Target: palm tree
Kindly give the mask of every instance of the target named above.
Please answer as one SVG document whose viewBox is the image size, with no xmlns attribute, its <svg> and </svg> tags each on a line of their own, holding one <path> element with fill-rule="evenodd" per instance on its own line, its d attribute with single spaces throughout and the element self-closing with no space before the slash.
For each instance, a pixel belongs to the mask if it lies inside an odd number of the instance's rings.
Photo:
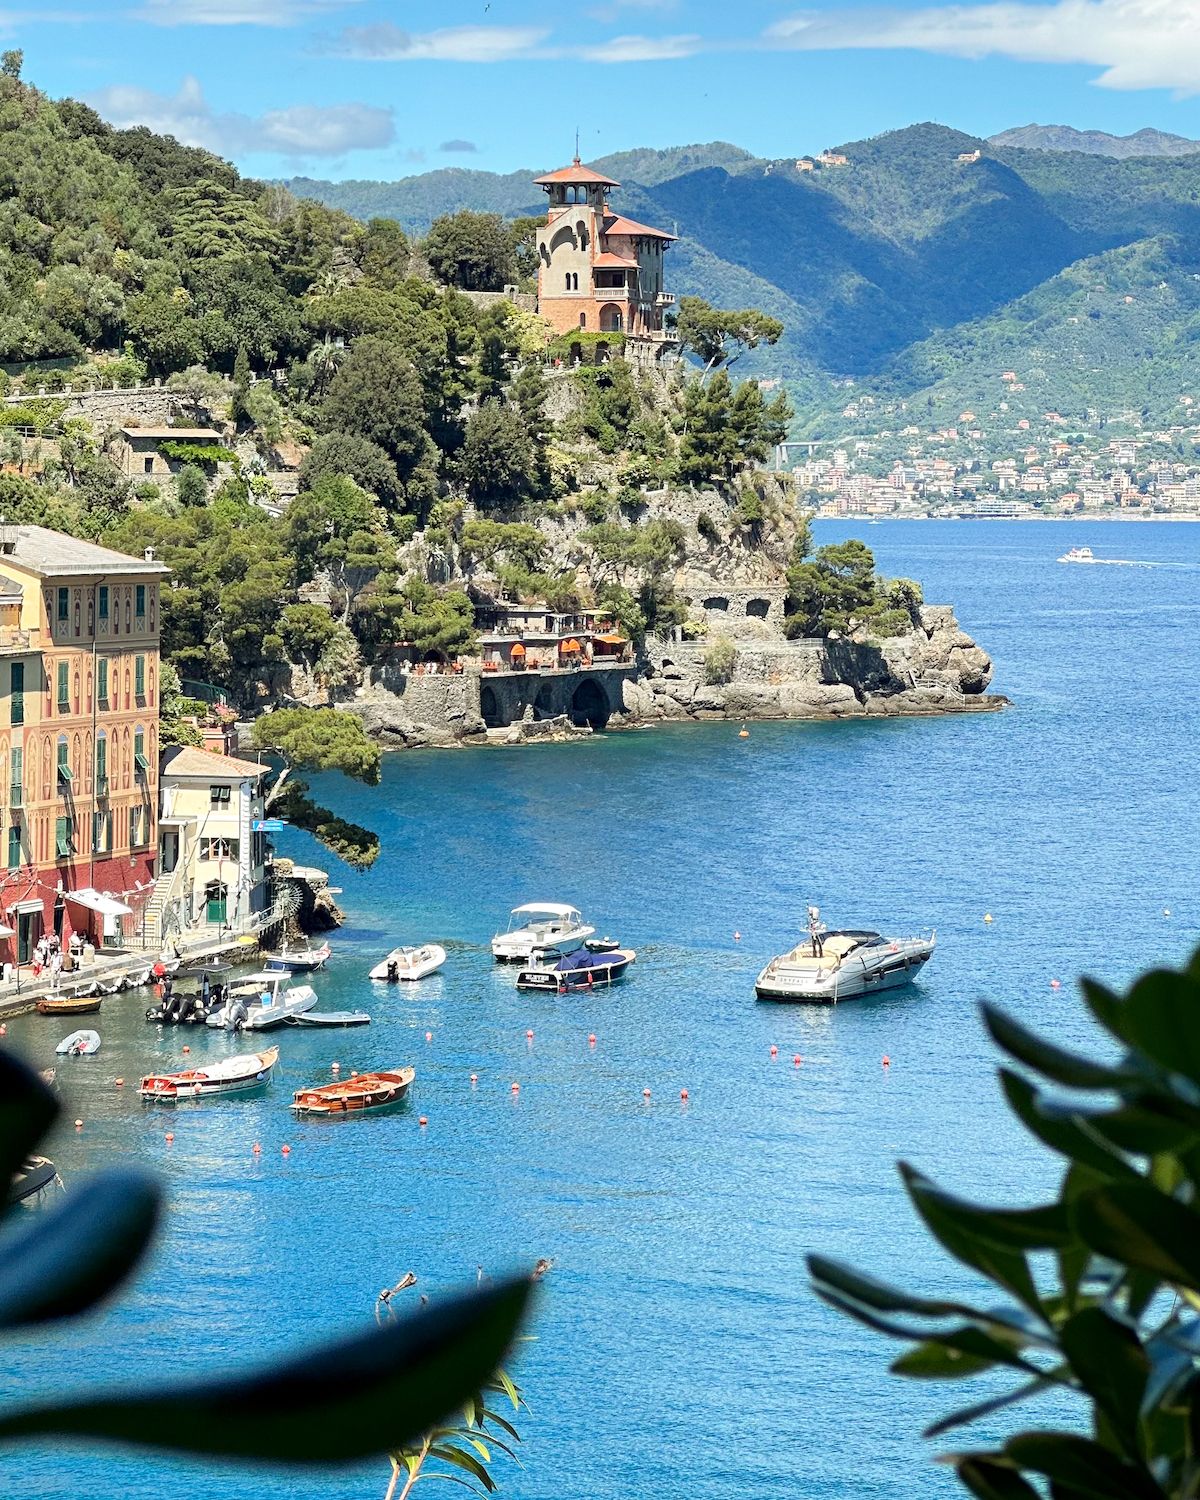
<svg viewBox="0 0 1200 1500">
<path fill-rule="evenodd" d="M 313 372 L 313 394 L 322 395 L 344 360 L 347 352 L 344 344 L 335 342 L 327 338 L 309 352 L 308 362 Z"/>
</svg>

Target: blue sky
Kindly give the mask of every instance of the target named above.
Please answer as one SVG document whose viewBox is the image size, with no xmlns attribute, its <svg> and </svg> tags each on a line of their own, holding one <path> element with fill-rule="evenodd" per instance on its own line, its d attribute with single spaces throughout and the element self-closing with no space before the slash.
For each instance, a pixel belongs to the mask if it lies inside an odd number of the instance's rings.
<svg viewBox="0 0 1200 1500">
<path fill-rule="evenodd" d="M 577 124 L 585 159 L 622 149 L 725 139 L 772 158 L 800 154 L 929 118 L 981 135 L 1036 120 L 1126 133 L 1146 125 L 1200 138 L 1200 0 L 1007 0 L 959 4 L 760 0 L 472 0 L 468 4 L 398 0 L 0 0 L 0 45 L 25 49 L 25 77 L 51 94 L 83 97 L 116 124 L 144 123 L 221 152 L 255 175 L 389 178 L 446 165 L 510 171 L 569 160 Z"/>
</svg>

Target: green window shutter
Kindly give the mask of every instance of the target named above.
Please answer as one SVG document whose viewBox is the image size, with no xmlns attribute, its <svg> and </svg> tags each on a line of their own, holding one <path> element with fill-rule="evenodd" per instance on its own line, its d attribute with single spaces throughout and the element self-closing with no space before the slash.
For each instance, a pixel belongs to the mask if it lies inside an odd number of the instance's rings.
<svg viewBox="0 0 1200 1500">
<path fill-rule="evenodd" d="M 102 659 L 97 662 L 97 696 L 100 703 L 107 705 L 109 694 L 108 682 L 109 670 L 109 664 L 107 660 Z"/>
<path fill-rule="evenodd" d="M 59 622 L 66 622 L 69 617 L 69 587 L 59 587 L 57 591 L 57 618 Z"/>
<path fill-rule="evenodd" d="M 71 819 L 65 817 L 61 817 L 56 820 L 56 857 L 62 858 L 72 853 Z"/>
<path fill-rule="evenodd" d="M 145 697 L 145 658 L 142 654 L 135 657 L 135 694 L 140 699 Z"/>
<path fill-rule="evenodd" d="M 109 587 L 103 585 L 99 586 L 98 608 L 99 619 L 109 619 Z"/>
<path fill-rule="evenodd" d="M 149 768 L 149 764 L 144 752 L 144 734 L 143 730 L 136 730 L 134 738 L 134 763 L 138 772 L 145 773 Z"/>
<path fill-rule="evenodd" d="M 21 828 L 16 825 L 10 825 L 8 833 L 8 866 L 10 870 L 18 868 L 21 863 Z"/>
<path fill-rule="evenodd" d="M 17 725 L 24 723 L 24 690 L 25 668 L 23 663 L 13 663 L 11 668 L 10 711 L 10 724 Z"/>
<path fill-rule="evenodd" d="M 69 665 L 65 662 L 59 662 L 57 669 L 57 697 L 59 712 L 68 712 L 70 707 L 69 688 Z"/>
<path fill-rule="evenodd" d="M 139 816 L 142 809 L 136 805 L 129 808 L 129 845 L 131 849 L 136 848 L 139 842 L 138 832 Z"/>
<path fill-rule="evenodd" d="M 98 796 L 106 795 L 108 790 L 107 757 L 107 738 L 101 735 L 96 742 L 96 790 Z"/>
<path fill-rule="evenodd" d="M 146 611 L 146 586 L 143 584 L 136 585 L 135 614 L 140 618 L 144 618 Z"/>
<path fill-rule="evenodd" d="M 10 772 L 10 803 L 14 808 L 23 804 L 23 749 L 15 746 L 11 753 Z"/>
</svg>

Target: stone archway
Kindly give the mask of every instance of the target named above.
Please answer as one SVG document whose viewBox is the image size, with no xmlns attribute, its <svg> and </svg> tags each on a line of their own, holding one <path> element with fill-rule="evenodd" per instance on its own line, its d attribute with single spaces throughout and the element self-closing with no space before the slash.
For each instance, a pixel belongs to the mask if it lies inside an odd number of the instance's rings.
<svg viewBox="0 0 1200 1500">
<path fill-rule="evenodd" d="M 607 723 L 611 712 L 605 692 L 594 678 L 586 677 L 577 686 L 571 698 L 571 716 L 574 723 L 588 726 L 595 730 L 603 729 Z"/>
<path fill-rule="evenodd" d="M 498 697 L 494 689 L 490 685 L 484 684 L 481 689 L 480 696 L 480 712 L 484 720 L 485 725 L 489 728 L 501 727 L 503 723 Z"/>
<path fill-rule="evenodd" d="M 548 680 L 541 685 L 534 703 L 534 713 L 536 719 L 543 720 L 555 717 L 561 711 L 554 681 Z"/>
<path fill-rule="evenodd" d="M 620 306 L 613 303 L 605 303 L 600 310 L 600 327 L 603 332 L 620 332 L 623 328 L 623 314 Z"/>
</svg>

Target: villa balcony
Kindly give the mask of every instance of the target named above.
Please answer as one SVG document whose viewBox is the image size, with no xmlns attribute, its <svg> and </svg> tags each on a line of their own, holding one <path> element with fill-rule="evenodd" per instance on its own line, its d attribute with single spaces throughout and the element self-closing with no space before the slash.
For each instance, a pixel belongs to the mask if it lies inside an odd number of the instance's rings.
<svg viewBox="0 0 1200 1500">
<path fill-rule="evenodd" d="M 4 626 L 0 626 L 0 654 L 22 654 L 38 648 L 40 643 L 37 638 L 38 633 L 31 630 Z"/>
<path fill-rule="evenodd" d="M 676 303 L 676 298 L 675 294 L 664 292 L 659 292 L 655 300 L 656 305 L 660 307 L 672 306 Z"/>
</svg>

